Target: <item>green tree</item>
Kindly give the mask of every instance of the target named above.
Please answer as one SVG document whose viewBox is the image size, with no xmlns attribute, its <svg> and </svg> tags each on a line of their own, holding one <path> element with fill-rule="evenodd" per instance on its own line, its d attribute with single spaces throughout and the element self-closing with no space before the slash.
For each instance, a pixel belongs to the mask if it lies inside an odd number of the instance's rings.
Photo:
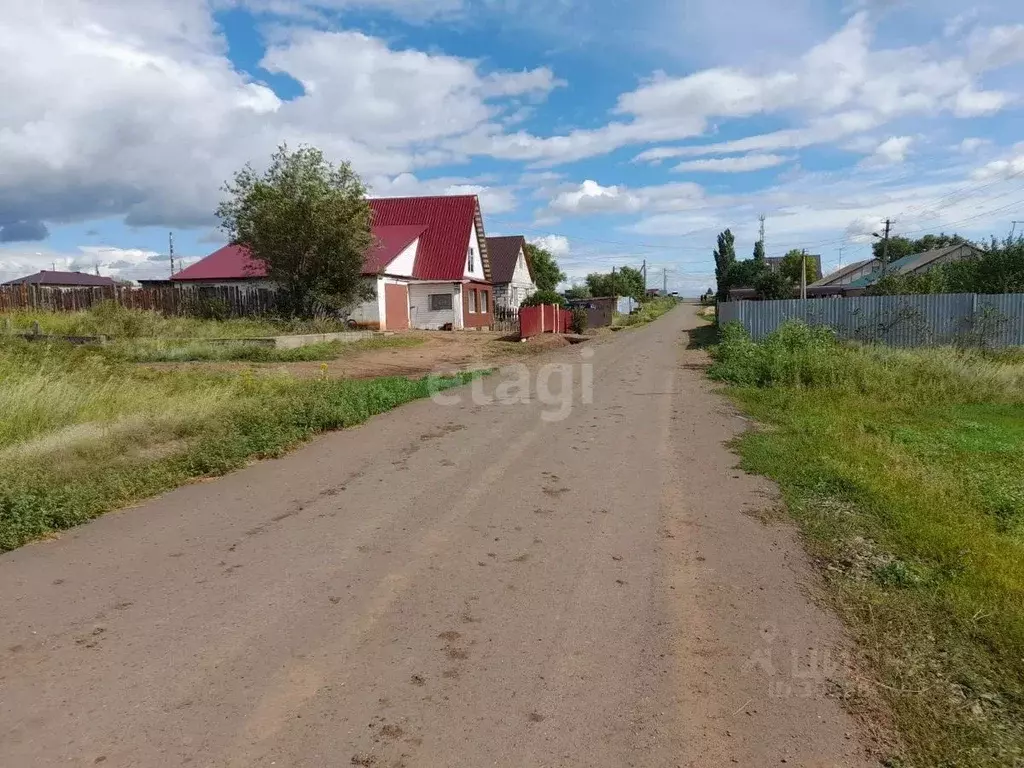
<svg viewBox="0 0 1024 768">
<path fill-rule="evenodd" d="M 627 266 L 623 266 L 617 271 L 616 275 L 618 283 L 618 289 L 615 295 L 631 297 L 638 301 L 643 301 L 646 297 L 646 286 L 643 272 L 639 269 Z"/>
<path fill-rule="evenodd" d="M 565 291 L 565 295 L 567 299 L 581 299 L 590 298 L 591 294 L 589 288 L 584 284 L 579 285 L 574 285 Z"/>
<path fill-rule="evenodd" d="M 754 287 L 759 297 L 764 300 L 780 300 L 793 298 L 793 282 L 780 272 L 774 272 L 770 270 L 763 270 L 755 282 Z"/>
<path fill-rule="evenodd" d="M 540 291 L 556 291 L 558 284 L 566 280 L 566 276 L 560 269 L 555 258 L 548 250 L 533 244 L 527 244 L 525 248 L 527 257 L 529 261 L 534 282 Z"/>
<path fill-rule="evenodd" d="M 254 259 L 266 264 L 267 278 L 280 286 L 282 306 L 293 315 L 305 317 L 345 309 L 366 296 L 367 288 L 362 278 L 363 259 L 372 242 L 371 210 L 365 196 L 365 187 L 348 163 L 333 164 L 327 161 L 320 150 L 305 145 L 292 152 L 283 143 L 272 156 L 269 168 L 260 175 L 248 164 L 222 188 L 229 196 L 216 210 L 222 227 L 234 244 L 245 247 Z"/>
<path fill-rule="evenodd" d="M 728 297 L 728 291 L 730 287 L 729 280 L 730 269 L 736 260 L 734 235 L 727 229 L 718 235 L 717 242 L 717 247 L 713 254 L 716 266 L 715 271 L 717 286 L 717 301 L 726 301 Z"/>
<path fill-rule="evenodd" d="M 556 305 L 563 308 L 568 306 L 567 302 L 564 296 L 553 291 L 547 290 L 538 290 L 525 299 L 520 305 L 524 307 L 531 307 L 543 305 Z"/>
<path fill-rule="evenodd" d="M 767 268 L 766 262 L 754 259 L 749 259 L 735 262 L 730 267 L 728 277 L 728 283 L 730 288 L 740 288 L 742 287 L 751 288 L 755 286 L 759 278 Z"/>
<path fill-rule="evenodd" d="M 967 243 L 966 239 L 956 234 L 950 235 L 943 233 L 938 235 L 928 234 L 916 240 L 912 240 L 903 236 L 891 236 L 888 243 L 887 258 L 889 263 L 908 256 L 957 244 Z M 873 256 L 881 261 L 884 248 L 884 241 L 880 239 L 873 243 Z"/>
<path fill-rule="evenodd" d="M 798 249 L 791 249 L 783 258 L 778 271 L 790 281 L 793 285 L 798 285 L 801 280 L 801 270 L 804 265 L 804 256 L 802 251 Z M 813 265 L 808 257 L 805 268 L 807 284 L 814 282 Z"/>
<path fill-rule="evenodd" d="M 763 265 L 766 263 L 766 256 L 763 241 L 759 240 L 755 244 L 753 256 L 753 260 Z"/>
</svg>

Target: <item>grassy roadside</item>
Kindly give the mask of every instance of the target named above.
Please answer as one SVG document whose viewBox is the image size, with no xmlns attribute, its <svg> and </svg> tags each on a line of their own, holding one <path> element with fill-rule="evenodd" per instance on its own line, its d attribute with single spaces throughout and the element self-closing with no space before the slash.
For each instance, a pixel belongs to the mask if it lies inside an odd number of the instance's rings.
<svg viewBox="0 0 1024 768">
<path fill-rule="evenodd" d="M 726 329 L 709 374 L 730 384 L 728 393 L 766 428 L 748 433 L 737 443 L 744 467 L 777 480 L 824 573 L 837 609 L 853 633 L 878 694 L 886 701 L 906 751 L 893 766 L 1011 766 L 1024 758 L 1024 360 L 1018 353 L 995 355 L 947 349 L 907 350 L 839 345 L 829 333 L 791 324 L 757 345 L 736 329 Z"/>
<path fill-rule="evenodd" d="M 128 309 L 110 302 L 105 302 L 88 311 L 66 312 L 18 311 L 0 313 L 0 327 L 9 324 L 12 331 L 25 333 L 32 331 L 34 323 L 38 323 L 43 334 L 62 336 L 94 336 L 103 335 L 116 339 L 133 339 L 143 337 L 178 339 L 234 339 L 263 337 L 288 334 L 341 332 L 347 330 L 342 323 L 330 320 L 275 320 L 259 318 L 244 318 L 215 320 L 192 317 L 171 317 L 155 312 Z"/>
<path fill-rule="evenodd" d="M 167 362 L 226 362 L 230 361 L 282 363 L 333 360 L 349 355 L 379 349 L 415 347 L 424 343 L 424 338 L 405 336 L 379 336 L 351 342 L 332 341 L 313 344 L 293 349 L 283 349 L 242 342 L 181 341 L 158 339 L 140 339 L 112 343 L 102 348 L 103 353 L 130 362 L 144 363 Z"/>
<path fill-rule="evenodd" d="M 5 340 L 0 345 L 0 551 L 5 551 L 203 476 L 222 474 L 240 467 L 251 459 L 278 455 L 322 431 L 350 426 L 404 403 L 468 381 L 473 374 L 410 380 L 400 377 L 365 380 L 300 379 L 285 375 L 259 375 L 209 372 L 199 370 L 155 371 L 85 348 Z"/>
<path fill-rule="evenodd" d="M 643 302 L 636 313 L 629 315 L 616 314 L 612 326 L 622 328 L 640 326 L 652 322 L 672 309 L 679 304 L 677 300 L 671 297 L 660 297 Z"/>
</svg>

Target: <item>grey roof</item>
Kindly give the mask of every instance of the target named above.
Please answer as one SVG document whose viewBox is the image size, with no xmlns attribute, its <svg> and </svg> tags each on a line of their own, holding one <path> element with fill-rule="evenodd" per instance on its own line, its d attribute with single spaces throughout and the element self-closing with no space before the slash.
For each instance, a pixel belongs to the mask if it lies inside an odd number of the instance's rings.
<svg viewBox="0 0 1024 768">
<path fill-rule="evenodd" d="M 49 271 L 45 270 L 28 276 L 12 280 L 2 284 L 11 286 L 25 284 L 29 284 L 45 286 L 78 287 L 114 287 L 115 281 L 111 278 L 80 272 Z"/>
<path fill-rule="evenodd" d="M 873 258 L 859 261 L 843 267 L 836 271 L 811 284 L 809 287 L 827 286 L 860 269 L 875 260 Z"/>
<path fill-rule="evenodd" d="M 889 264 L 889 272 L 896 274 L 912 274 L 924 270 L 931 264 L 955 251 L 966 248 L 977 254 L 978 248 L 968 243 L 959 243 L 941 248 L 910 255 L 894 261 Z M 881 275 L 881 271 L 863 277 L 851 283 L 851 287 L 867 287 L 876 281 Z"/>
<path fill-rule="evenodd" d="M 493 237 L 486 238 L 487 248 L 490 257 L 492 280 L 494 284 L 508 283 L 512 281 L 521 249 L 525 253 L 525 246 L 526 242 L 523 235 L 517 236 Z"/>
</svg>

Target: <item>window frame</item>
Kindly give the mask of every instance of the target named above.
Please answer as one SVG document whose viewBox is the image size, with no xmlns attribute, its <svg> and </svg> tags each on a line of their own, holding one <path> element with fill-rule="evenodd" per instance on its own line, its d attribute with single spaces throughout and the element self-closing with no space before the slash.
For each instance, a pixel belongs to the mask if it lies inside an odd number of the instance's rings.
<svg viewBox="0 0 1024 768">
<path fill-rule="evenodd" d="M 454 307 L 453 295 L 450 293 L 436 293 L 432 294 L 428 294 L 428 304 L 431 312 L 451 311 Z M 435 306 L 435 299 L 442 299 L 446 300 L 447 306 Z"/>
<path fill-rule="evenodd" d="M 468 249 L 467 258 L 467 272 L 472 274 L 475 270 L 475 250 L 474 246 L 470 245 Z"/>
<path fill-rule="evenodd" d="M 468 290 L 467 301 L 467 310 L 468 314 L 476 314 L 476 301 L 477 303 L 476 294 L 477 294 L 476 289 L 472 288 Z"/>
<path fill-rule="evenodd" d="M 480 299 L 480 314 L 488 314 L 490 304 L 488 291 L 482 289 L 477 292 Z"/>
</svg>

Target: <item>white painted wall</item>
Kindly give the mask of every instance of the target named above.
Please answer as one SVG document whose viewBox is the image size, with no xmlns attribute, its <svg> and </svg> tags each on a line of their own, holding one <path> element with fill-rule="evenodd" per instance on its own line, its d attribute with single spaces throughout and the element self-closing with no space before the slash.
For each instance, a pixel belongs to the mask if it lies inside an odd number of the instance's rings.
<svg viewBox="0 0 1024 768">
<path fill-rule="evenodd" d="M 358 305 L 352 311 L 350 318 L 361 324 L 380 324 L 384 315 L 384 292 L 382 287 L 383 283 L 382 278 L 364 278 L 364 282 L 374 289 L 374 296 Z"/>
<path fill-rule="evenodd" d="M 472 228 L 469 246 L 473 248 L 475 253 L 474 262 L 474 268 L 472 271 L 465 269 L 465 277 L 482 281 L 486 279 L 483 267 L 482 258 L 482 251 L 481 244 L 474 221 Z M 468 254 L 464 254 L 464 266 L 468 266 Z"/>
<path fill-rule="evenodd" d="M 414 264 L 418 249 L 419 240 L 418 238 L 408 246 L 385 267 L 384 271 L 390 275 L 412 277 Z"/>
<path fill-rule="evenodd" d="M 459 286 L 449 283 L 409 283 L 410 315 L 411 326 L 417 329 L 436 330 L 448 323 L 453 323 L 453 328 L 462 328 L 461 315 L 461 295 L 458 290 Z M 452 296 L 452 310 L 431 311 L 429 299 L 430 294 L 448 294 Z"/>
</svg>

